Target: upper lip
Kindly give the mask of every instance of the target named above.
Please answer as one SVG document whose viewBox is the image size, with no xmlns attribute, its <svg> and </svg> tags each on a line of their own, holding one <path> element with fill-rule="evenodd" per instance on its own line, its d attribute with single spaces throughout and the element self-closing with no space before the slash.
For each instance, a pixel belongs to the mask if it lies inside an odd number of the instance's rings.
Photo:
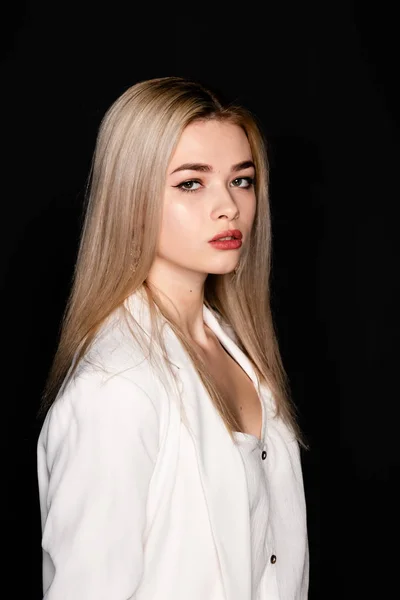
<svg viewBox="0 0 400 600">
<path fill-rule="evenodd" d="M 240 230 L 236 229 L 231 229 L 233 230 L 226 230 L 218 233 L 210 240 L 208 241 L 214 241 L 219 239 L 223 237 L 232 237 L 236 239 L 242 239 L 242 234 Z"/>
</svg>

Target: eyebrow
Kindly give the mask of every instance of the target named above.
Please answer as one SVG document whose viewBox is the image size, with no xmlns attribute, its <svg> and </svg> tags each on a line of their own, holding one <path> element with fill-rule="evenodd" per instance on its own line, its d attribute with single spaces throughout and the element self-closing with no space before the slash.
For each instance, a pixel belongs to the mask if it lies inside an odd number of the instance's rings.
<svg viewBox="0 0 400 600">
<path fill-rule="evenodd" d="M 188 170 L 204 172 L 213 172 L 213 169 L 211 165 L 200 163 L 186 163 L 181 165 L 172 171 L 170 175 L 179 171 Z M 253 161 L 249 160 L 247 161 L 243 161 L 236 164 L 231 167 L 231 172 L 237 172 L 249 168 L 255 168 Z"/>
</svg>

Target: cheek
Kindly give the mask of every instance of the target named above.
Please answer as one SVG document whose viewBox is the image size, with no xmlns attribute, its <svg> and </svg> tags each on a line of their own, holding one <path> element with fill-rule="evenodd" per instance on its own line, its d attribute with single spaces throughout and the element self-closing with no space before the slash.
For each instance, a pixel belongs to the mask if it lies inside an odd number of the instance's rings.
<svg viewBox="0 0 400 600">
<path fill-rule="evenodd" d="M 247 198 L 243 200 L 238 204 L 240 211 L 240 215 L 242 220 L 250 226 L 253 222 L 255 217 L 257 204 L 255 196 L 250 197 L 252 198 Z"/>
<path fill-rule="evenodd" d="M 251 219 L 252 223 L 253 222 L 256 214 L 256 210 L 257 206 L 256 200 L 254 200 L 254 202 L 252 206 Z"/>
<path fill-rule="evenodd" d="M 164 207 L 160 241 L 161 251 L 167 242 L 170 249 L 174 247 L 178 248 L 187 247 L 190 240 L 192 243 L 197 230 L 197 237 L 199 234 L 199 230 L 197 221 L 193 214 L 193 211 L 189 211 L 188 208 L 181 203 L 168 204 Z"/>
</svg>

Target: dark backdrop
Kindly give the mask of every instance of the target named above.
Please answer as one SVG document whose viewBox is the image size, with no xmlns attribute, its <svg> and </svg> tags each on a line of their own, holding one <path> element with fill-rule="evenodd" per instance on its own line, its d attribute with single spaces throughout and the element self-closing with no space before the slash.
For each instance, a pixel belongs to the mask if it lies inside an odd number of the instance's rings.
<svg viewBox="0 0 400 600">
<path fill-rule="evenodd" d="M 311 449 L 303 455 L 311 553 L 310 599 L 397 598 L 398 494 L 396 480 L 399 473 L 398 436 L 398 223 L 397 219 L 399 138 L 398 50 L 396 20 L 385 3 L 339 2 L 270 2 L 254 5 L 192 5 L 185 8 L 125 5 L 62 5 L 30 2 L 11 6 L 3 23 L 1 72 L 2 88 L 2 208 L 1 265 L 2 337 L 3 463 L 5 475 L 2 543 L 8 559 L 1 584 L 13 586 L 12 598 L 41 599 L 40 526 L 36 479 L 36 442 L 40 424 L 35 417 L 44 381 L 55 347 L 59 323 L 65 303 L 77 248 L 83 192 L 100 120 L 108 106 L 129 86 L 142 79 L 168 75 L 181 75 L 199 79 L 231 99 L 243 102 L 259 116 L 268 138 L 271 163 L 271 200 L 274 240 L 273 269 L 273 308 L 284 361 Z"/>
</svg>

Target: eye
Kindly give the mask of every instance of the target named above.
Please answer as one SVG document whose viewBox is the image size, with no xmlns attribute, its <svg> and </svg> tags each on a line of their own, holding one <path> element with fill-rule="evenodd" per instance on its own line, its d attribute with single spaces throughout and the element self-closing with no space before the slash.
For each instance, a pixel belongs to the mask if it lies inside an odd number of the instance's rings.
<svg viewBox="0 0 400 600">
<path fill-rule="evenodd" d="M 235 187 L 244 188 L 249 188 L 253 186 L 255 181 L 255 179 L 251 177 L 240 177 L 238 178 L 237 178 L 232 181 L 232 185 Z"/>
<path fill-rule="evenodd" d="M 194 186 L 199 186 L 202 184 L 198 181 L 194 180 L 188 180 L 181 183 L 176 186 L 174 186 L 182 191 L 187 192 L 192 192 L 196 191 L 200 188 Z"/>
</svg>

